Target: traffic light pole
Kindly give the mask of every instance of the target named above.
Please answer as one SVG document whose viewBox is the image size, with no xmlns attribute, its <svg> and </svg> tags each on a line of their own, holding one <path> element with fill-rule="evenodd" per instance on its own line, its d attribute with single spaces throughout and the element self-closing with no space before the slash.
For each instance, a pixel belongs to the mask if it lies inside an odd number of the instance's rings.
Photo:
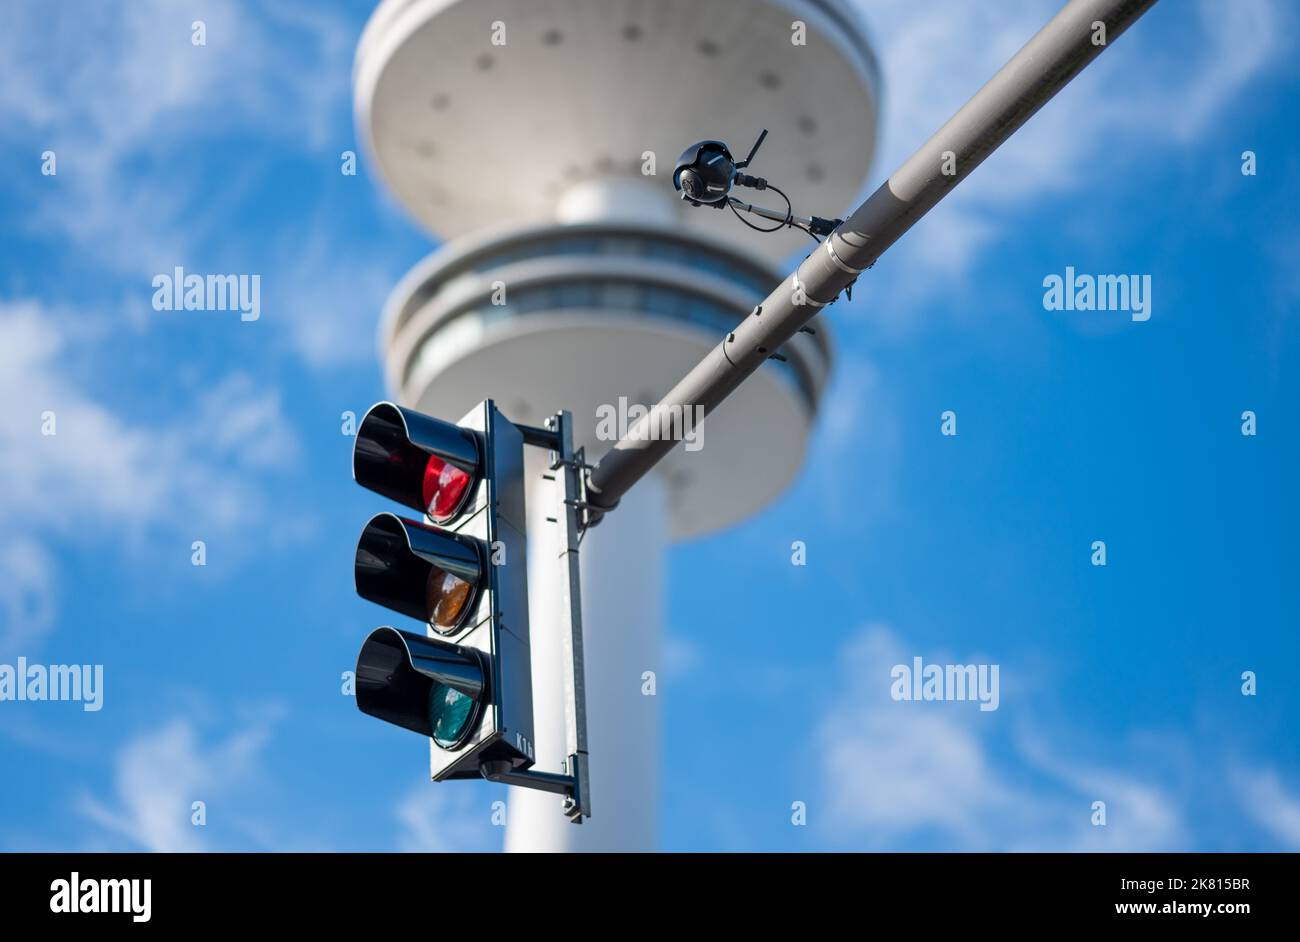
<svg viewBox="0 0 1300 942">
<path fill-rule="evenodd" d="M 674 447 L 680 434 L 663 435 L 661 430 L 685 431 L 675 425 L 701 406 L 709 414 L 820 311 L 838 297 L 893 244 L 1100 53 L 1154 4 L 1155 0 L 1071 0 L 1024 47 L 806 259 L 764 301 L 619 440 L 590 472 L 587 482 L 588 521 L 593 524 Z"/>
</svg>

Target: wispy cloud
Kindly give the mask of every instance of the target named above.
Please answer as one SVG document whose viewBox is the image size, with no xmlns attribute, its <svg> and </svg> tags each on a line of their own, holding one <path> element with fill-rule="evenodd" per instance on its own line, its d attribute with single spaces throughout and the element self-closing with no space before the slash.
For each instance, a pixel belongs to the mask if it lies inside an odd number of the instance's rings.
<svg viewBox="0 0 1300 942">
<path fill-rule="evenodd" d="M 310 227 L 310 235 L 278 250 L 267 272 L 268 304 L 274 308 L 276 321 L 285 329 L 287 342 L 308 365 L 319 369 L 359 362 L 374 363 L 378 355 L 377 329 L 379 314 L 388 295 L 403 273 L 369 246 L 357 244 L 322 215 Z"/>
<path fill-rule="evenodd" d="M 179 718 L 129 741 L 116 757 L 112 799 L 106 800 L 88 794 L 81 797 L 76 809 L 91 822 L 134 847 L 155 852 L 190 852 L 215 849 L 205 826 L 195 826 L 193 802 L 202 801 L 213 818 L 225 813 L 221 802 L 258 778 L 260 756 L 269 739 L 269 730 L 263 726 L 250 726 L 217 743 L 204 744 L 190 721 Z"/>
<path fill-rule="evenodd" d="M 53 627 L 56 615 L 54 562 L 42 543 L 16 532 L 0 549 L 0 651 L 15 650 L 46 633 Z"/>
<path fill-rule="evenodd" d="M 56 617 L 58 585 L 47 548 L 52 540 L 109 541 L 123 550 L 143 551 L 141 537 L 156 532 L 174 532 L 179 521 L 213 536 L 246 522 L 267 506 L 259 484 L 262 473 L 290 470 L 301 448 L 282 411 L 279 396 L 240 373 L 227 374 L 198 397 L 193 414 L 182 420 L 162 420 L 116 413 L 62 368 L 79 343 L 60 319 L 33 302 L 0 302 L 0 350 L 5 351 L 0 390 L 6 406 L 0 418 L 0 528 L 20 536 L 0 555 L 0 610 L 6 617 L 0 628 L 0 651 L 48 630 Z"/>
<path fill-rule="evenodd" d="M 835 842 L 888 850 L 917 840 L 936 839 L 945 850 L 1160 850 L 1177 848 L 1185 834 L 1179 802 L 1171 789 L 1115 770 L 1065 762 L 1010 732 L 1003 712 L 982 713 L 967 703 L 894 702 L 889 694 L 891 666 L 910 662 L 914 654 L 890 628 L 872 624 L 845 646 L 837 660 L 845 668 L 846 686 L 820 723 L 816 734 L 826 809 L 821 821 Z M 1107 826 L 1091 826 L 1092 801 L 1106 802 Z M 979 663 L 979 657 L 952 660 L 956 663 Z M 932 664 L 948 660 L 926 657 Z"/>
<path fill-rule="evenodd" d="M 1240 766 L 1233 771 L 1232 782 L 1242 808 L 1246 815 L 1287 850 L 1300 851 L 1300 795 L 1287 790 L 1275 768 L 1268 767 Z"/>
<path fill-rule="evenodd" d="M 7 143 L 0 165 L 14 185 L 19 209 L 13 224 L 34 241 L 52 240 L 78 258 L 85 276 L 103 285 L 117 278 L 142 293 L 153 274 L 205 259 L 265 275 L 270 305 L 266 325 L 313 367 L 374 360 L 373 326 L 394 273 L 374 259 L 357 259 L 362 243 L 319 222 L 294 227 L 292 237 L 274 240 L 254 226 L 230 224 L 239 214 L 260 216 L 266 170 L 272 160 L 306 160 L 320 181 L 337 172 L 340 152 L 352 145 L 349 75 L 359 24 L 340 11 L 287 2 L 215 1 L 196 6 L 157 0 L 137 0 L 128 4 L 20 2 L 10 13 L 16 20 L 0 36 L 0 59 L 10 80 L 0 90 L 0 140 Z M 302 215 L 309 220 L 324 192 L 319 184 L 304 193 Z M 42 176 L 40 156 L 47 148 L 56 154 L 57 176 Z M 193 44 L 193 24 L 202 21 L 205 43 Z"/>
<path fill-rule="evenodd" d="M 1003 239 L 1019 237 L 1025 219 L 1054 194 L 1077 201 L 1103 185 L 1112 194 L 1127 169 L 1149 164 L 1204 135 L 1261 78 L 1284 64 L 1297 15 L 1282 0 L 1245 0 L 1233 6 L 1231 28 L 1223 28 L 1223 4 L 1206 0 L 1181 6 L 1177 41 L 1153 31 L 1153 19 L 1142 20 L 1033 118 L 889 252 L 890 278 L 868 273 L 858 285 L 858 301 L 835 312 L 841 326 L 869 325 L 876 336 L 908 339 L 943 315 L 958 323 L 971 317 L 966 283 L 975 265 Z M 854 0 L 876 43 L 884 79 L 879 156 L 868 188 L 874 188 L 952 116 L 1058 9 L 1060 0 L 1016 0 L 977 4 L 962 0 Z M 879 439 L 870 453 L 881 457 L 860 469 L 881 479 L 859 490 L 883 509 L 891 506 L 892 482 L 901 472 L 897 423 L 871 363 L 847 358 L 837 365 L 836 384 L 824 402 L 827 445 L 866 435 Z M 819 490 L 825 500 L 835 501 L 843 489 L 827 486 Z M 1123 205 L 1116 204 L 1116 225 L 1122 224 Z M 948 298 L 962 303 L 931 303 Z M 924 303 L 926 317 L 915 316 Z"/>
<path fill-rule="evenodd" d="M 504 800 L 502 796 L 462 782 L 448 784 L 423 782 L 406 793 L 395 808 L 398 829 L 397 846 L 400 851 L 435 853 L 500 851 L 503 839 L 503 828 L 492 825 L 493 801 Z"/>
<path fill-rule="evenodd" d="M 274 3 L 255 6 L 236 0 L 219 0 L 196 7 L 157 0 L 139 0 L 126 4 L 21 2 L 6 11 L 11 19 L 0 38 L 0 58 L 8 78 L 0 93 L 0 135 L 21 146 L 33 172 L 15 177 L 40 186 L 37 215 L 28 225 L 63 232 L 84 251 L 114 268 L 137 274 L 158 271 L 192 251 L 207 216 L 223 202 L 210 177 L 196 172 L 196 150 L 222 142 L 231 147 L 236 134 L 270 135 L 294 149 L 322 150 L 341 123 L 346 128 L 349 64 L 355 37 L 351 26 L 337 16 Z M 57 187 L 44 182 L 35 171 L 43 148 L 54 150 L 58 160 Z M 194 45 L 192 23 L 203 21 L 205 45 Z"/>
<path fill-rule="evenodd" d="M 896 399 L 875 364 L 857 353 L 844 352 L 837 363 L 831 385 L 824 396 L 813 452 L 818 458 L 814 466 L 820 479 L 815 498 L 821 505 L 824 520 L 832 525 L 865 530 L 891 514 L 898 503 L 900 475 L 904 460 L 903 437 Z M 846 465 L 855 468 L 853 488 L 844 488 L 841 476 Z"/>
<path fill-rule="evenodd" d="M 1154 27 L 1143 20 L 1048 105 L 919 225 L 924 232 L 904 239 L 893 251 L 906 260 L 908 274 L 963 275 L 977 255 L 1011 226 L 1018 214 L 1035 208 L 1037 199 L 1050 193 L 1096 187 L 1103 173 L 1111 180 L 1118 164 L 1152 161 L 1152 148 L 1179 146 L 1199 136 L 1258 78 L 1283 60 L 1293 14 L 1281 0 L 1240 0 L 1228 14 L 1221 3 L 1205 0 L 1180 7 L 1186 36 L 1177 42 L 1143 34 Z M 1058 0 L 1021 0 L 992 4 L 947 0 L 922 4 L 907 0 L 857 0 L 857 6 L 877 41 L 885 83 L 880 159 L 873 187 L 925 141 L 1060 8 Z M 910 298 L 934 289 L 933 279 L 898 278 Z M 1116 150 L 1107 143 L 1134 130 L 1142 131 L 1141 146 Z"/>
</svg>

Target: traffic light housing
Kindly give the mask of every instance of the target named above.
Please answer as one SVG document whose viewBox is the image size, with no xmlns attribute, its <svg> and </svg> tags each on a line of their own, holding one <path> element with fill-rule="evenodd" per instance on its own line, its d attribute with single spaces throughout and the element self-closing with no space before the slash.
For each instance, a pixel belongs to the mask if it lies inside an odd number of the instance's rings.
<svg viewBox="0 0 1300 942">
<path fill-rule="evenodd" d="M 363 712 L 429 737 L 442 749 L 457 749 L 480 720 L 489 672 L 482 656 L 477 650 L 433 641 L 427 637 L 389 627 L 381 627 L 372 632 L 364 644 L 358 660 L 357 681 L 358 703 Z"/>
<path fill-rule="evenodd" d="M 360 650 L 356 673 L 357 705 L 362 712 L 429 737 L 433 780 L 480 777 L 485 767 L 502 776 L 528 769 L 534 762 L 531 661 L 529 637 L 523 435 L 488 399 L 454 425 L 384 401 L 369 409 L 357 430 L 352 471 L 358 483 L 425 516 L 421 521 L 381 512 L 367 523 L 356 546 L 355 585 L 360 596 L 425 624 L 424 635 L 383 625 L 372 632 Z"/>
</svg>

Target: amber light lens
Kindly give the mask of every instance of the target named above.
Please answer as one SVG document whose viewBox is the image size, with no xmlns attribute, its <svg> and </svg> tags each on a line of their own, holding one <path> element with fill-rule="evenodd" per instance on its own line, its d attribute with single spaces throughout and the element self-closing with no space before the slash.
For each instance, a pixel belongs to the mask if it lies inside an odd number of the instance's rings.
<svg viewBox="0 0 1300 942">
<path fill-rule="evenodd" d="M 460 507 L 461 503 L 471 479 L 470 474 L 434 455 L 430 455 L 424 471 L 422 486 L 422 496 L 429 515 L 437 522 L 444 522 L 454 515 Z"/>
<path fill-rule="evenodd" d="M 473 594 L 473 586 L 468 582 L 432 566 L 429 572 L 426 595 L 427 603 L 428 619 L 435 629 L 443 633 L 450 633 L 460 626 L 469 607 L 469 603 Z"/>
</svg>

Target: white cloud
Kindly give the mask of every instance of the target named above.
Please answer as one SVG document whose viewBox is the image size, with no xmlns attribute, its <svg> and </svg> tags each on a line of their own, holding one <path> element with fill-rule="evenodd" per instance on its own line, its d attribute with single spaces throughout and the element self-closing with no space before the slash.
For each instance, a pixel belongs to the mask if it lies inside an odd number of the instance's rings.
<svg viewBox="0 0 1300 942">
<path fill-rule="evenodd" d="M 493 802 L 501 799 L 481 787 L 475 788 L 464 782 L 440 783 L 423 782 L 410 790 L 397 805 L 395 812 L 400 829 L 397 844 L 401 852 L 439 853 L 500 851 L 503 839 L 503 829 L 492 825 Z"/>
<path fill-rule="evenodd" d="M 37 1 L 6 9 L 11 20 L 0 36 L 0 62 L 6 63 L 7 82 L 0 89 L 0 126 L 27 149 L 35 139 L 59 155 L 57 187 L 31 177 L 41 188 L 38 226 L 64 232 L 86 251 L 114 267 L 137 274 L 166 270 L 193 247 L 213 197 L 211 182 L 191 172 L 193 149 L 231 131 L 273 137 L 300 149 L 321 150 L 347 111 L 349 69 L 355 36 L 353 26 L 336 16 L 279 3 L 252 5 L 236 0 L 214 0 L 197 8 L 161 0 L 135 0 L 127 4 L 73 3 L 49 4 Z M 191 44 L 191 23 L 199 18 L 206 24 L 206 46 Z"/>
<path fill-rule="evenodd" d="M 244 273 L 260 273 L 276 306 L 265 319 L 271 330 L 283 325 L 287 342 L 315 367 L 374 358 L 374 322 L 393 277 L 383 265 L 346 258 L 348 240 L 318 235 L 329 228 L 317 221 L 305 246 L 298 226 L 293 237 L 250 260 L 246 243 L 256 239 L 256 228 L 228 226 L 225 215 L 244 211 L 259 168 L 275 157 L 307 156 L 325 172 L 336 171 L 339 152 L 352 145 L 349 76 L 359 25 L 340 12 L 297 3 L 212 0 L 198 7 L 161 0 L 141 0 L 115 5 L 70 2 L 51 5 L 37 0 L 6 11 L 15 18 L 0 35 L 0 59 L 10 80 L 0 87 L 0 141 L 12 142 L 11 155 L 36 150 L 10 173 L 32 211 L 15 223 L 38 237 L 59 239 L 86 264 L 86 278 L 125 275 L 143 292 L 153 274 L 215 256 Z M 57 177 L 39 175 L 38 156 L 46 147 L 57 154 Z M 191 44 L 191 23 L 198 19 L 206 25 L 206 46 Z M 215 174 L 209 168 L 224 153 L 230 160 Z"/>
<path fill-rule="evenodd" d="M 1224 6 L 1204 0 L 1183 13 L 1178 38 L 1160 34 L 1149 19 L 1140 21 L 1079 76 L 888 252 L 889 277 L 864 276 L 857 287 L 861 302 L 839 310 L 841 322 L 870 325 L 877 336 L 907 337 L 933 320 L 915 317 L 916 306 L 939 296 L 956 300 L 942 307 L 956 323 L 972 318 L 965 282 L 975 262 L 1000 239 L 1018 239 L 1018 220 L 1054 194 L 1063 210 L 1123 175 L 1124 169 L 1164 159 L 1161 148 L 1179 148 L 1199 136 L 1243 97 L 1251 83 L 1283 61 L 1296 16 L 1281 0 L 1244 0 L 1233 4 L 1231 28 L 1223 28 Z M 867 191 L 873 190 L 957 111 L 1060 8 L 1060 0 L 1009 0 L 997 3 L 973 3 L 968 0 L 854 0 L 880 55 L 883 84 L 880 150 Z M 879 383 L 869 364 L 848 360 L 837 367 L 838 388 L 824 401 L 828 421 L 855 434 L 879 436 L 897 452 L 896 422 L 879 399 Z M 897 470 L 887 461 L 867 466 L 872 474 L 889 479 Z M 1124 223 L 1124 206 L 1115 205 L 1116 225 Z M 838 488 L 822 487 L 828 500 L 837 500 Z M 881 487 L 863 487 L 861 494 L 881 495 Z M 983 313 L 973 323 L 988 325 Z"/>
<path fill-rule="evenodd" d="M 1007 697 L 1004 689 L 1001 711 L 982 713 L 970 703 L 895 702 L 889 695 L 890 668 L 921 652 L 906 650 L 900 638 L 883 625 L 870 625 L 845 646 L 837 658 L 849 680 L 818 726 L 816 737 L 825 806 L 822 824 L 837 840 L 883 849 L 925 838 L 948 850 L 1155 850 L 1176 848 L 1184 834 L 1178 802 L 1168 790 L 1123 773 L 1065 763 L 1015 737 L 1002 736 Z M 1093 828 L 1090 821 L 1092 801 L 1107 802 L 1107 827 Z M 930 663 L 981 663 L 981 657 L 953 659 L 926 654 Z"/>
<path fill-rule="evenodd" d="M 988 821 L 1009 813 L 1019 802 L 1019 797 L 990 764 L 979 730 L 971 721 L 989 723 L 992 718 L 951 709 L 935 709 L 933 704 L 895 703 L 888 695 L 891 666 L 911 660 L 892 633 L 882 626 L 874 624 L 845 646 L 838 660 L 859 683 L 823 717 L 817 735 L 824 779 L 828 786 L 827 821 L 837 830 L 867 834 L 870 843 L 880 847 L 922 829 L 938 829 L 960 843 L 978 846 L 985 842 L 984 831 Z"/>
<path fill-rule="evenodd" d="M 823 397 L 815 444 L 809 453 L 816 457 L 811 466 L 820 479 L 815 499 L 821 503 L 822 519 L 832 525 L 862 530 L 888 517 L 898 505 L 900 476 L 904 458 L 902 428 L 893 394 L 875 364 L 850 351 L 841 351 L 830 386 Z M 853 464 L 852 487 L 844 487 L 843 469 L 850 460 Z"/>
<path fill-rule="evenodd" d="M 1285 55 L 1295 24 L 1292 9 L 1274 0 L 1235 0 L 1230 11 L 1218 0 L 1201 0 L 1197 5 L 1197 16 L 1204 53 L 1191 67 L 1181 65 L 1182 78 L 1186 79 L 1182 99 L 1174 101 L 1174 109 L 1160 108 L 1158 114 L 1174 120 L 1173 129 L 1180 138 L 1187 140 L 1202 132 L 1252 81 Z M 1148 116 L 1156 117 L 1155 103 L 1148 102 Z"/>
<path fill-rule="evenodd" d="M 1242 767 L 1233 771 L 1232 782 L 1242 808 L 1246 815 L 1287 849 L 1294 851 L 1300 850 L 1300 796 L 1287 791 L 1276 770 L 1271 768 Z"/>
<path fill-rule="evenodd" d="M 200 396 L 193 416 L 168 422 L 116 414 L 64 373 L 64 365 L 78 352 L 79 342 L 64 321 L 32 302 L 0 303 L 0 350 L 4 350 L 4 368 L 0 373 L 0 396 L 6 404 L 0 419 L 0 530 L 21 535 L 0 557 L 1 651 L 48 631 L 55 617 L 58 587 L 47 545 L 50 540 L 110 541 L 120 549 L 141 551 L 143 536 L 161 531 L 172 534 L 183 519 L 188 529 L 181 544 L 187 554 L 192 532 L 212 536 L 251 520 L 267 506 L 259 487 L 259 473 L 291 468 L 301 448 L 282 412 L 278 392 L 260 389 L 244 374 L 230 374 Z M 56 434 L 42 434 L 48 412 Z"/>
<path fill-rule="evenodd" d="M 77 809 L 93 823 L 149 852 L 191 852 L 211 849 L 205 828 L 192 825 L 193 801 L 204 801 L 211 816 L 221 813 L 220 801 L 256 779 L 260 755 L 270 736 L 263 727 L 245 728 L 219 743 L 204 746 L 190 721 L 175 718 L 160 728 L 129 741 L 117 756 L 114 780 L 115 807 L 89 795 L 83 797 Z"/>
<path fill-rule="evenodd" d="M 353 362 L 374 363 L 378 355 L 377 322 L 384 303 L 401 274 L 370 250 L 348 243 L 331 229 L 331 221 L 321 215 L 309 227 L 311 235 L 279 250 L 276 263 L 268 267 L 266 279 L 271 317 L 287 331 L 289 343 L 309 366 L 325 368 Z"/>
<path fill-rule="evenodd" d="M 278 392 L 263 390 L 246 373 L 231 373 L 199 397 L 192 426 L 200 431 L 203 442 L 216 454 L 233 460 L 250 470 L 289 469 L 299 460 L 300 448 L 292 428 L 283 413 Z"/>
<path fill-rule="evenodd" d="M 1044 835 L 1020 849 L 1049 850 L 1134 852 L 1183 849 L 1187 838 L 1182 801 L 1174 784 L 1161 784 L 1136 778 L 1132 775 L 1064 759 L 1037 737 L 1020 736 L 1017 742 L 1018 757 L 1029 767 L 1053 779 L 1059 792 L 1051 799 L 1062 803 L 1061 811 L 1072 819 L 1057 832 Z M 1103 829 L 1079 819 L 1078 808 L 1089 808 L 1096 799 L 1106 802 L 1107 824 Z M 1132 750 L 1127 750 L 1125 764 L 1139 765 Z"/>
<path fill-rule="evenodd" d="M 43 546 L 35 540 L 16 533 L 0 549 L 0 651 L 14 650 L 46 633 L 53 627 L 56 609 L 54 598 L 54 562 Z"/>
<path fill-rule="evenodd" d="M 232 106 L 224 122 L 233 127 L 250 116 L 263 122 L 278 121 L 283 133 L 306 132 L 318 144 L 324 133 L 320 109 L 274 110 L 282 95 L 296 101 L 321 94 L 319 76 L 288 67 L 284 55 L 276 56 L 276 38 L 266 32 L 266 22 L 239 0 L 213 0 L 198 8 L 160 0 L 139 0 L 110 7 L 94 2 L 66 2 L 55 5 L 35 1 L 10 5 L 11 27 L 0 40 L 0 57 L 14 70 L 0 95 L 0 109 L 15 121 L 50 130 L 69 142 L 99 142 L 97 154 L 111 161 L 221 115 L 203 108 L 210 101 Z M 338 52 L 347 38 L 317 16 L 308 25 L 319 57 Z M 205 45 L 193 45 L 191 24 L 198 19 L 206 24 Z M 346 75 L 332 82 L 334 92 L 346 87 Z"/>
<path fill-rule="evenodd" d="M 349 24 L 325 14 L 272 3 L 253 8 L 243 3 L 174 4 L 161 0 L 136 0 L 128 4 L 28 3 L 6 11 L 13 19 L 0 36 L 0 60 L 10 64 L 0 98 L 0 133 L 31 147 L 32 139 L 55 151 L 60 164 L 55 186 L 33 174 L 29 186 L 40 185 L 40 212 L 30 225 L 64 232 L 84 251 L 116 269 L 138 275 L 168 270 L 193 251 L 209 211 L 222 203 L 214 189 L 238 184 L 238 174 L 227 174 L 217 183 L 192 172 L 194 150 L 222 134 L 273 135 L 296 148 L 322 149 L 347 116 L 348 74 L 355 37 Z M 207 45 L 191 45 L 191 23 L 199 18 L 207 25 Z"/>
</svg>

